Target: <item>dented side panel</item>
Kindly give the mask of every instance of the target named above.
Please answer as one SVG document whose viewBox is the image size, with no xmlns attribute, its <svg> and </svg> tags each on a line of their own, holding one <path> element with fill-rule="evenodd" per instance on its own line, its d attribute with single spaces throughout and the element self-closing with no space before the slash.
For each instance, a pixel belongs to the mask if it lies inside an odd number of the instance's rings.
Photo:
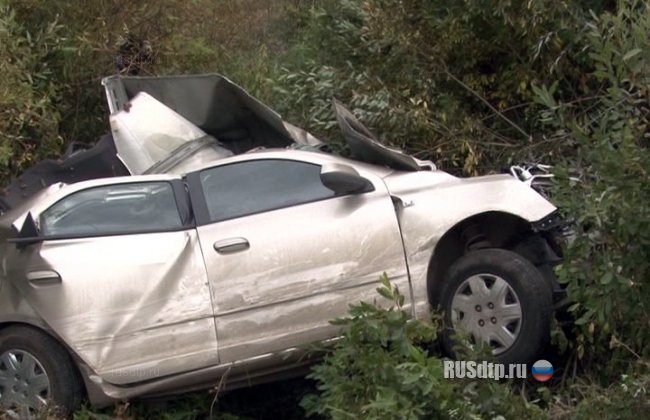
<svg viewBox="0 0 650 420">
<path fill-rule="evenodd" d="M 47 241 L 20 251 L 12 247 L 8 250 L 7 274 L 33 309 L 102 380 L 117 384 L 132 383 L 202 367 L 218 363 L 216 337 L 210 293 L 195 230 L 174 232 L 141 234 Z"/>
<path fill-rule="evenodd" d="M 214 299 L 221 363 L 229 362 L 295 347 L 336 336 L 338 331 L 328 323 L 332 318 L 345 315 L 351 303 L 375 300 L 379 277 L 384 271 L 407 295 L 408 281 L 405 260 L 394 208 L 384 185 L 377 177 L 376 191 L 359 195 L 340 197 L 215 223 L 198 228 Z M 215 251 L 212 244 L 230 238 L 245 238 L 251 247 L 240 252 L 222 255 Z"/>
</svg>

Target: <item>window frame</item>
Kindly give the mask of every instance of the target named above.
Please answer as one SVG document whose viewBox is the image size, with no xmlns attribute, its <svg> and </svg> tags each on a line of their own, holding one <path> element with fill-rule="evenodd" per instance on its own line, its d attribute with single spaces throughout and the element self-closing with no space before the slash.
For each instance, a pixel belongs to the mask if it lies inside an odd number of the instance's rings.
<svg viewBox="0 0 650 420">
<path fill-rule="evenodd" d="M 121 236 L 175 232 L 188 230 L 196 227 L 191 209 L 190 201 L 188 192 L 183 181 L 179 179 L 173 180 L 134 180 L 131 182 L 124 182 L 109 184 L 97 185 L 75 191 L 59 199 L 47 206 L 44 210 L 40 211 L 37 218 L 38 224 L 39 237 L 44 240 L 57 240 L 87 238 Z M 86 191 L 95 189 L 138 184 L 150 184 L 152 183 L 166 183 L 171 186 L 173 198 L 176 205 L 176 210 L 181 222 L 179 227 L 160 229 L 129 230 L 110 232 L 92 232 L 75 234 L 71 233 L 67 234 L 42 235 L 43 216 L 53 207 L 76 194 Z"/>
<path fill-rule="evenodd" d="M 209 167 L 187 174 L 186 177 L 189 194 L 195 219 L 197 226 L 219 223 L 265 213 L 278 210 L 285 209 L 318 202 L 336 199 L 352 195 L 361 195 L 375 191 L 375 187 L 371 182 L 372 188 L 357 194 L 336 194 L 332 190 L 332 196 L 307 201 L 295 204 L 281 206 L 248 213 L 218 220 L 212 220 L 208 206 L 205 192 L 201 180 L 201 174 L 207 171 L 232 165 L 237 165 L 255 162 L 270 161 L 282 161 L 312 165 L 320 168 L 324 165 L 315 162 L 293 159 L 270 157 L 250 159 L 226 163 Z"/>
</svg>

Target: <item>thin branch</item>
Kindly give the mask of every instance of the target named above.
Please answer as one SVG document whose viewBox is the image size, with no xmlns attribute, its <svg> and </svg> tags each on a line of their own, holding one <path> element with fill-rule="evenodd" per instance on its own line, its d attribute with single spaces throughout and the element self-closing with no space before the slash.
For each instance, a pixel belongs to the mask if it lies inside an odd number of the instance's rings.
<svg viewBox="0 0 650 420">
<path fill-rule="evenodd" d="M 533 137 L 529 134 L 518 125 L 498 110 L 492 105 L 484 98 L 474 90 L 462 81 L 449 72 L 446 68 L 444 72 L 453 80 L 475 96 L 478 99 L 486 105 L 501 118 L 522 134 L 529 140 Z"/>
<path fill-rule="evenodd" d="M 637 353 L 629 346 L 625 343 L 619 340 L 614 336 L 613 335 L 611 339 L 612 343 L 612 347 L 621 347 L 625 349 L 637 358 L 637 360 L 642 360 L 642 357 Z"/>
<path fill-rule="evenodd" d="M 209 419 L 213 420 L 213 416 L 215 405 L 217 402 L 221 391 L 225 388 L 227 379 L 233 365 L 230 365 L 226 371 L 222 376 L 216 388 L 214 389 L 215 395 L 210 406 Z"/>
<path fill-rule="evenodd" d="M 500 113 L 504 113 L 518 109 L 527 107 L 536 104 L 533 102 L 525 102 L 503 109 Z M 484 121 L 488 120 L 494 117 L 494 114 L 489 114 L 480 120 Z"/>
</svg>

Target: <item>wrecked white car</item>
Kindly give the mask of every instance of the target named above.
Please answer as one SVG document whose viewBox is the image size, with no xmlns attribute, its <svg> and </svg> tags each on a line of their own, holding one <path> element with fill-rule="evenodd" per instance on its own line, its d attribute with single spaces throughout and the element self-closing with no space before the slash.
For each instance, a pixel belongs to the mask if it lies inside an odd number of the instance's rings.
<svg viewBox="0 0 650 420">
<path fill-rule="evenodd" d="M 95 406 L 136 397 L 171 394 L 216 385 L 225 374 L 227 389 L 280 377 L 311 362 L 302 356 L 306 344 L 335 338 L 339 332 L 328 321 L 346 314 L 349 303 L 374 300 L 379 278 L 383 272 L 406 294 L 405 308 L 416 318 L 427 319 L 431 307 L 443 308 L 449 329 L 464 329 L 473 340 L 489 343 L 497 360 L 504 362 L 530 362 L 547 343 L 553 306 L 561 292 L 551 268 L 560 258 L 553 236 L 558 223 L 556 207 L 523 182 L 508 174 L 461 179 L 436 169 L 434 165 L 381 145 L 346 109 L 336 102 L 336 115 L 353 157 L 349 159 L 325 152 L 325 145 L 306 132 L 283 121 L 277 114 L 220 75 L 194 77 L 112 78 L 104 79 L 111 110 L 111 133 L 93 149 L 70 153 L 64 161 L 53 161 L 14 180 L 2 197 L 5 213 L 0 219 L 2 270 L 0 280 L 0 405 L 34 411 L 50 400 L 69 411 L 85 396 Z M 446 351 L 452 354 L 449 332 L 442 341 Z"/>
</svg>

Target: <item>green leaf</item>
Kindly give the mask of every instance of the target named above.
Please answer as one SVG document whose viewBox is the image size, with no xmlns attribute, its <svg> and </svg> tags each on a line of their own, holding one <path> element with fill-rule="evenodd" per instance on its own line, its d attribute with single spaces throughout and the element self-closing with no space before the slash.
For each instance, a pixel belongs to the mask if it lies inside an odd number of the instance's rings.
<svg viewBox="0 0 650 420">
<path fill-rule="evenodd" d="M 592 319 L 594 312 L 594 310 L 590 309 L 577 320 L 575 322 L 576 325 L 583 325 L 590 321 Z"/>
<path fill-rule="evenodd" d="M 641 53 L 643 49 L 637 48 L 633 49 L 628 52 L 623 56 L 623 60 L 626 61 Z"/>
<path fill-rule="evenodd" d="M 571 313 L 576 311 L 581 305 L 580 303 L 575 303 L 573 304 L 567 308 L 567 312 L 569 312 Z"/>
<path fill-rule="evenodd" d="M 408 343 L 408 350 L 411 357 L 414 360 L 421 365 L 425 365 L 426 361 L 425 357 L 421 349 L 418 348 L 412 344 Z"/>
<path fill-rule="evenodd" d="M 385 272 L 381 275 L 380 280 L 381 284 L 388 289 L 391 289 L 391 286 L 390 281 L 386 273 Z"/>
<path fill-rule="evenodd" d="M 611 283 L 613 279 L 614 275 L 612 272 L 608 271 L 609 272 L 604 273 L 600 280 L 600 284 L 603 285 L 607 285 Z"/>
<path fill-rule="evenodd" d="M 383 297 L 389 300 L 393 300 L 393 295 L 391 290 L 386 288 L 387 287 L 381 287 L 376 289 L 379 294 Z"/>
</svg>

